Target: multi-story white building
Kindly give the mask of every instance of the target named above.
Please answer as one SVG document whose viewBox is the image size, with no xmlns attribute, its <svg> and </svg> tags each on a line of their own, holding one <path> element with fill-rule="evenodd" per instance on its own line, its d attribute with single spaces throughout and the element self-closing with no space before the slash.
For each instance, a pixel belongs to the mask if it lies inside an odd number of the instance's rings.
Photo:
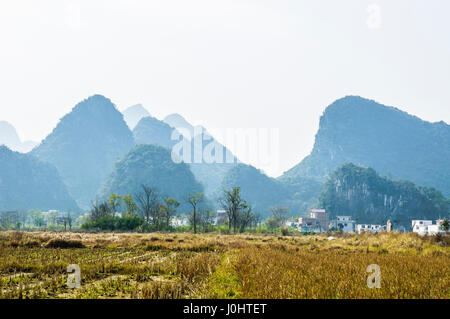
<svg viewBox="0 0 450 319">
<path fill-rule="evenodd" d="M 419 234 L 420 235 L 435 235 L 439 233 L 446 233 L 440 228 L 441 226 L 442 220 L 436 220 L 436 222 L 434 225 L 432 220 L 412 220 L 412 231 Z"/>
<path fill-rule="evenodd" d="M 356 232 L 359 234 L 366 232 L 375 233 L 379 232 L 386 231 L 386 226 L 384 225 L 366 224 L 357 224 L 356 227 Z"/>
</svg>

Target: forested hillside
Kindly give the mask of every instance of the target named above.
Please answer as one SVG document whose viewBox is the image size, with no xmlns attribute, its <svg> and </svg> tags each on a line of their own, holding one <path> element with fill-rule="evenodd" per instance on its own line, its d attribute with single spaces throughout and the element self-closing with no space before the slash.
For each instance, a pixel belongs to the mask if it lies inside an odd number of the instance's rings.
<svg viewBox="0 0 450 319">
<path fill-rule="evenodd" d="M 203 187 L 197 182 L 188 165 L 181 163 L 178 164 L 172 161 L 170 150 L 156 145 L 138 145 L 132 149 L 129 153 L 116 163 L 115 167 L 98 194 L 100 199 L 105 199 L 112 193 L 123 195 L 129 194 L 136 195 L 142 191 L 142 185 L 156 189 L 162 197 L 172 197 L 181 203 L 179 210 L 182 212 L 190 212 L 190 208 L 187 204 L 188 195 L 203 192 Z"/>
<path fill-rule="evenodd" d="M 385 224 L 389 218 L 396 228 L 403 227 L 408 231 L 411 226 L 411 219 L 435 219 L 448 217 L 450 213 L 450 201 L 437 190 L 433 188 L 417 186 L 413 183 L 408 181 L 394 181 L 388 178 L 379 176 L 375 170 L 348 163 L 340 167 L 329 176 L 323 192 L 320 197 L 320 205 L 328 211 L 332 217 L 339 215 L 349 215 L 356 219 L 358 223 L 379 224 Z"/>
<path fill-rule="evenodd" d="M 32 209 L 48 210 L 53 209 L 65 211 L 78 212 L 79 210 L 75 202 L 70 196 L 55 167 L 50 164 L 41 162 L 36 158 L 28 154 L 23 154 L 12 151 L 5 146 L 0 146 L 0 211 L 12 211 L 17 210 L 22 211 Z"/>
<path fill-rule="evenodd" d="M 94 95 L 76 105 L 71 112 L 63 117 L 53 131 L 31 154 L 46 162 L 53 164 L 58 170 L 70 193 L 81 207 L 86 208 L 94 198 L 104 180 L 111 172 L 116 161 L 129 151 L 133 146 L 134 142 L 132 134 L 124 120 L 122 115 L 110 100 L 100 95 Z"/>
<path fill-rule="evenodd" d="M 259 213 L 264 218 L 269 216 L 271 207 L 279 206 L 288 207 L 290 216 L 296 216 L 305 214 L 308 208 L 314 206 L 317 202 L 317 197 L 312 195 L 320 192 L 322 188 L 322 184 L 308 183 L 305 185 L 288 185 L 268 176 L 253 166 L 242 164 L 238 164 L 229 170 L 213 196 L 218 199 L 223 194 L 223 190 L 228 190 L 239 185 L 243 197 L 253 206 L 255 212 Z"/>
<path fill-rule="evenodd" d="M 347 96 L 332 103 L 325 111 L 320 120 L 319 130 L 316 135 L 313 152 L 297 165 L 283 174 L 280 180 L 284 181 L 288 180 L 293 181 L 305 177 L 315 178 L 320 181 L 324 181 L 327 175 L 345 162 L 349 162 L 372 167 L 383 175 L 388 175 L 395 179 L 407 179 L 419 185 L 437 188 L 447 196 L 450 196 L 450 126 L 444 122 L 429 123 L 396 108 L 385 106 L 374 101 L 355 96 Z"/>
</svg>

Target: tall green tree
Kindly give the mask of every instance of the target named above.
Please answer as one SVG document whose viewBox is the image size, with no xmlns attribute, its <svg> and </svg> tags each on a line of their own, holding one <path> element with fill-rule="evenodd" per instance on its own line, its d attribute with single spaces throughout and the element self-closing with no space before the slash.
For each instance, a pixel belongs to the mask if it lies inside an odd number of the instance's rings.
<svg viewBox="0 0 450 319">
<path fill-rule="evenodd" d="M 111 209 L 112 217 L 114 218 L 117 212 L 119 212 L 121 206 L 122 198 L 121 196 L 113 193 L 109 195 L 108 202 L 109 206 Z"/>
<path fill-rule="evenodd" d="M 123 213 L 123 215 L 130 216 L 132 216 L 136 214 L 138 210 L 137 204 L 136 204 L 132 195 L 130 194 L 123 196 L 123 200 L 125 204 L 125 210 Z"/>
</svg>

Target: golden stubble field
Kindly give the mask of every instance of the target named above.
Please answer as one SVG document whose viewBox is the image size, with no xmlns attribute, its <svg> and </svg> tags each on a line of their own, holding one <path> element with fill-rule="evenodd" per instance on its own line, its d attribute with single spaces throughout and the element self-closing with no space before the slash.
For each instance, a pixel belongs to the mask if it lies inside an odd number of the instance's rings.
<svg viewBox="0 0 450 319">
<path fill-rule="evenodd" d="M 448 237 L 442 239 L 424 238 L 409 233 L 351 234 L 340 235 L 331 240 L 326 235 L 306 236 L 282 236 L 246 234 L 236 235 L 202 234 L 198 235 L 174 233 L 169 234 L 103 233 L 98 234 L 76 233 L 22 232 L 7 231 L 0 233 L 0 298 L 445 298 L 450 299 L 450 251 Z M 368 275 L 366 269 L 369 264 L 379 264 L 381 272 L 381 288 L 368 288 L 366 282 Z M 81 270 L 81 287 L 72 289 L 67 286 L 67 265 L 78 264 Z"/>
</svg>

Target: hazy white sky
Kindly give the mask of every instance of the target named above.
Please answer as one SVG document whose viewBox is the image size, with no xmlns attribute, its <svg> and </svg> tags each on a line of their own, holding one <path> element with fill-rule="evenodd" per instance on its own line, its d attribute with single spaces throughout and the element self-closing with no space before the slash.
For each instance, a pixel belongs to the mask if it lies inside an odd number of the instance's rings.
<svg viewBox="0 0 450 319">
<path fill-rule="evenodd" d="M 82 1 L 46 0 L 5 0 L 0 2 L 0 120 L 7 120 L 16 127 L 22 140 L 41 140 L 54 128 L 60 118 L 82 99 L 96 93 L 106 95 L 122 110 L 131 104 L 142 103 L 152 115 L 161 118 L 171 113 L 180 113 L 193 124 L 202 124 L 208 128 L 280 128 L 280 167 L 266 173 L 277 176 L 298 162 L 311 151 L 320 116 L 327 105 L 338 98 L 352 94 L 374 99 L 381 103 L 394 106 L 430 121 L 450 120 L 450 0 L 389 0 L 385 1 L 345 0 L 340 1 L 258 0 L 188 0 L 133 1 L 129 0 Z"/>
</svg>

